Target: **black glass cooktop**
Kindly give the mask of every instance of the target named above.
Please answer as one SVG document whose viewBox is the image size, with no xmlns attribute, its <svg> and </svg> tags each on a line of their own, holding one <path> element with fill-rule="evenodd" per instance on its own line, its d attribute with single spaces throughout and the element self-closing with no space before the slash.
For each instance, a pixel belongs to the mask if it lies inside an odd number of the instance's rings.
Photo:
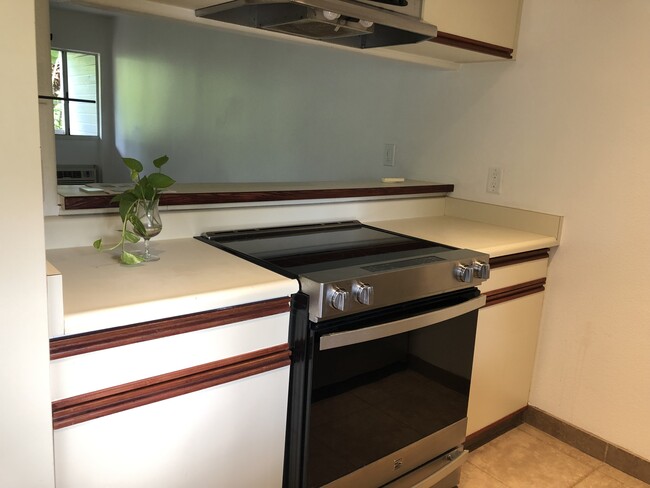
<svg viewBox="0 0 650 488">
<path fill-rule="evenodd" d="M 398 260 L 407 264 L 411 259 L 415 266 L 423 259 L 429 261 L 441 259 L 430 254 L 455 249 L 451 247 L 375 228 L 355 221 L 334 223 L 223 232 L 206 232 L 197 238 L 291 277 L 295 277 L 310 272 L 353 266 L 360 266 L 370 271 L 392 266 L 390 261 Z"/>
</svg>

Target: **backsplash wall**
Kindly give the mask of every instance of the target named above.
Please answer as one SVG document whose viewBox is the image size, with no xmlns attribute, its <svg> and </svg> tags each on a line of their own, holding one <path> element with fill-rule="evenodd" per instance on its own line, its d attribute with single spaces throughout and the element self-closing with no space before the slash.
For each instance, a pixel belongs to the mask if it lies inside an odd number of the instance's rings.
<svg viewBox="0 0 650 488">
<path fill-rule="evenodd" d="M 147 161 L 166 152 L 173 162 L 165 169 L 180 182 L 293 181 L 377 179 L 383 176 L 410 176 L 408 168 L 416 160 L 426 160 L 423 149 L 430 135 L 426 123 L 435 111 L 436 97 L 423 97 L 432 79 L 441 72 L 429 68 L 316 46 L 255 38 L 174 20 L 131 14 L 115 16 L 111 63 L 113 71 L 115 141 L 107 139 L 102 144 L 114 144 L 113 151 L 103 150 L 104 181 L 127 181 L 128 175 L 119 162 L 119 155 L 137 157 Z M 382 165 L 384 143 L 395 143 L 397 147 L 395 168 Z M 59 16 L 70 12 L 59 9 Z"/>
</svg>

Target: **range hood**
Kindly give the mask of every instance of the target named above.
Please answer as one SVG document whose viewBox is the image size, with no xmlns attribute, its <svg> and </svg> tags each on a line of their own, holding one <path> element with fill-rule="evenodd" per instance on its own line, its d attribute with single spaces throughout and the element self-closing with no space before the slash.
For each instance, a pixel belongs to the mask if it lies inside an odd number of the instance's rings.
<svg viewBox="0 0 650 488">
<path fill-rule="evenodd" d="M 438 28 L 421 20 L 419 16 L 407 15 L 399 11 L 402 5 L 408 5 L 406 1 L 364 0 L 359 1 L 345 0 L 232 0 L 221 2 L 212 6 L 196 10 L 196 16 L 239 25 L 263 29 L 358 48 L 384 47 L 421 42 L 436 36 Z M 413 4 L 421 4 L 422 0 L 408 0 Z M 379 5 L 389 4 L 384 8 Z M 414 6 L 409 7 L 412 11 Z"/>
</svg>

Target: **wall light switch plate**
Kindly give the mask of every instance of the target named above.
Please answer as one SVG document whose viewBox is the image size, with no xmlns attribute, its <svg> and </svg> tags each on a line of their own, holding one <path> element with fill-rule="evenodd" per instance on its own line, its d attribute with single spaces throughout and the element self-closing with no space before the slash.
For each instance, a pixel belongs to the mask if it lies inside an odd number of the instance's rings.
<svg viewBox="0 0 650 488">
<path fill-rule="evenodd" d="M 384 146 L 384 152 L 383 165 L 391 167 L 395 166 L 395 159 L 396 145 L 391 143 L 386 143 Z"/>
</svg>

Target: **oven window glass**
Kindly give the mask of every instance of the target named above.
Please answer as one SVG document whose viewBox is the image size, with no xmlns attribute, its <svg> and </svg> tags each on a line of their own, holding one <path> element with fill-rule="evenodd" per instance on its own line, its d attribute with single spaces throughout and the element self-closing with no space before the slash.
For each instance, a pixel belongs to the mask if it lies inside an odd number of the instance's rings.
<svg viewBox="0 0 650 488">
<path fill-rule="evenodd" d="M 313 359 L 312 395 L 308 465 L 308 487 L 321 486 L 388 455 L 412 443 L 425 438 L 466 417 L 475 337 L 477 312 L 472 312 L 436 325 L 368 342 L 315 352 Z"/>
</svg>

